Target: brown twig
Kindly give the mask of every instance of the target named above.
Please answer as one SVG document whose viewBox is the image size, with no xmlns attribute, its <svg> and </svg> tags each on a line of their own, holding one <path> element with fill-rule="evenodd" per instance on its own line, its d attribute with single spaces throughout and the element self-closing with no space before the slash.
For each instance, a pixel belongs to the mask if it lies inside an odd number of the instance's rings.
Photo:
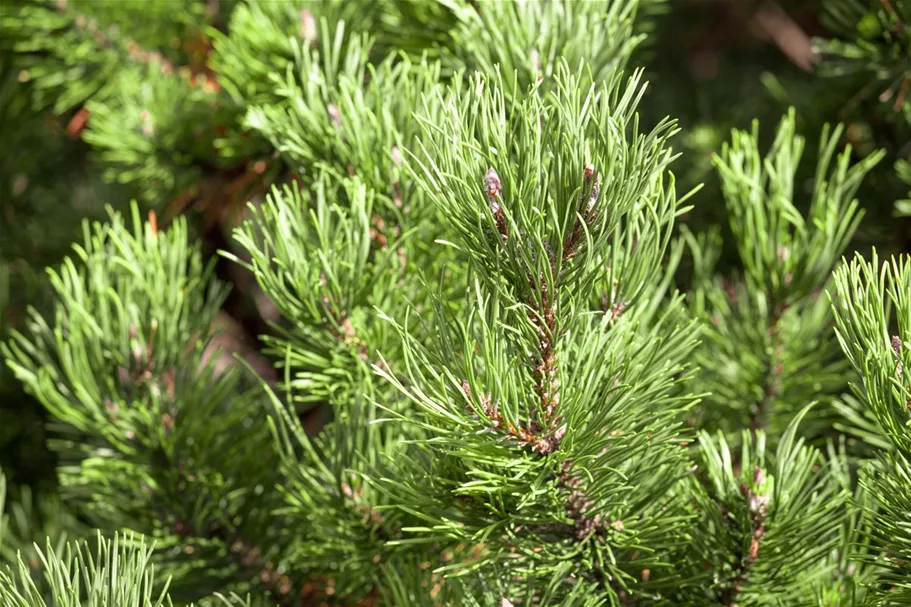
<svg viewBox="0 0 911 607">
<path fill-rule="evenodd" d="M 783 351 L 784 345 L 782 337 L 782 316 L 787 309 L 784 304 L 771 303 L 772 312 L 767 333 L 772 341 L 772 353 L 767 362 L 762 389 L 762 396 L 751 415 L 750 428 L 753 432 L 764 427 L 769 409 L 773 406 L 775 400 L 779 395 L 781 376 L 783 372 L 783 363 L 780 359 Z"/>
<path fill-rule="evenodd" d="M 752 17 L 752 24 L 760 33 L 769 38 L 796 66 L 805 71 L 810 71 L 814 63 L 818 62 L 818 55 L 813 51 L 811 39 L 803 30 L 781 7 L 778 3 L 772 0 L 766 0 Z"/>
<path fill-rule="evenodd" d="M 579 198 L 573 225 L 559 249 L 559 257 L 552 250 L 547 253 L 553 282 L 549 286 L 543 276 L 527 276 L 528 284 L 533 291 L 537 291 L 537 298 L 531 295 L 526 298 L 529 319 L 536 331 L 538 343 L 531 368 L 538 405 L 537 413 L 525 428 L 516 428 L 499 417 L 499 412 L 488 404 L 482 406 L 489 419 L 522 444 L 529 445 L 540 454 L 549 454 L 556 450 L 565 432 L 559 425 L 561 418 L 559 411 L 560 398 L 556 344 L 558 340 L 557 311 L 559 289 L 565 264 L 579 252 L 586 225 L 591 227 L 598 214 L 597 205 L 600 193 L 601 175 L 595 176 L 594 165 L 584 166 L 583 185 Z M 500 237 L 504 243 L 510 239 L 510 228 L 504 206 L 501 179 L 492 166 L 484 175 L 484 187 L 490 211 Z M 471 400 L 470 390 L 466 390 L 466 397 Z"/>
<path fill-rule="evenodd" d="M 557 477 L 559 487 L 568 494 L 566 508 L 567 515 L 574 521 L 573 533 L 576 539 L 581 541 L 593 536 L 598 537 L 599 541 L 604 541 L 604 534 L 611 529 L 619 534 L 624 528 L 621 520 L 607 521 L 599 514 L 590 514 L 589 512 L 594 503 L 581 489 L 582 481 L 577 475 L 572 474 L 573 462 L 567 459 L 562 462 L 560 472 Z"/>
<path fill-rule="evenodd" d="M 750 545 L 747 554 L 738 553 L 735 568 L 735 575 L 729 587 L 718 597 L 720 603 L 726 607 L 736 607 L 736 600 L 749 576 L 752 567 L 758 557 L 761 544 L 766 532 L 765 523 L 769 498 L 764 494 L 755 491 L 764 481 L 764 472 L 758 465 L 754 468 L 752 488 L 742 483 L 740 489 L 743 496 L 748 500 L 751 525 Z"/>
<path fill-rule="evenodd" d="M 904 101 L 905 96 L 911 83 L 911 78 L 905 76 L 902 81 L 897 95 L 893 107 L 894 111 L 898 111 L 902 108 Z"/>
</svg>

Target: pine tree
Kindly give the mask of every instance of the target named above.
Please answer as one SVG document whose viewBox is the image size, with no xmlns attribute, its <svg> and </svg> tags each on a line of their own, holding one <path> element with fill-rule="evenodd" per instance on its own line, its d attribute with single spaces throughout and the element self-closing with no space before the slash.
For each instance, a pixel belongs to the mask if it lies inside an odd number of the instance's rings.
<svg viewBox="0 0 911 607">
<path fill-rule="evenodd" d="M 861 184 L 885 154 L 842 148 L 844 126 L 824 127 L 807 169 L 796 111 L 785 113 L 767 149 L 758 128 L 734 130 L 713 161 L 730 235 L 680 224 L 706 202 L 705 194 L 677 182 L 679 124 L 645 116 L 646 73 L 634 68 L 661 2 L 386 0 L 375 2 L 190 3 L 184 12 L 163 1 L 132 3 L 28 0 L 0 15 L 5 56 L 24 85 L 13 101 L 66 116 L 118 198 L 101 219 L 89 212 L 71 252 L 47 271 L 48 302 L 37 302 L 1 345 L 5 367 L 46 412 L 60 495 L 35 500 L 28 487 L 15 487 L 0 526 L 0 605 L 13 607 L 95 605 L 517 605 L 842 606 L 911 604 L 907 553 L 908 437 L 908 268 L 906 259 L 841 262 L 862 219 Z M 275 377 L 222 352 L 220 316 L 241 289 L 266 323 L 258 336 Z M 718 264 L 723 245 L 736 251 L 736 270 Z"/>
</svg>

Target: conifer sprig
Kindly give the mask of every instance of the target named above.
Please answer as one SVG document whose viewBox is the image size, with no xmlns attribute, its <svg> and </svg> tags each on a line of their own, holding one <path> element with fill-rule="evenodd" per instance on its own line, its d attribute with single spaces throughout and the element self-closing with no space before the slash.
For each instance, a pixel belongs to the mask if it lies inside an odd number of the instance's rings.
<svg viewBox="0 0 911 607">
<path fill-rule="evenodd" d="M 861 476 L 861 483 L 869 492 L 873 501 L 867 505 L 872 523 L 866 531 L 875 552 L 864 555 L 871 565 L 882 569 L 875 584 L 871 588 L 871 602 L 875 605 L 903 605 L 911 603 L 911 567 L 910 534 L 902 519 L 910 504 L 911 482 L 908 472 L 911 459 L 911 432 L 909 428 L 911 390 L 905 369 L 909 360 L 907 343 L 911 332 L 911 264 L 907 257 L 893 258 L 882 263 L 875 251 L 870 261 L 857 257 L 838 268 L 834 275 L 834 288 L 830 296 L 840 344 L 861 380 L 854 386 L 858 396 L 875 417 L 894 448 L 881 450 L 878 458 L 867 465 Z"/>
<path fill-rule="evenodd" d="M 796 177 L 804 147 L 804 139 L 796 131 L 796 113 L 792 110 L 782 118 L 768 152 L 759 150 L 758 123 L 751 132 L 733 131 L 732 139 L 715 159 L 729 215 L 730 225 L 743 267 L 743 276 L 715 277 L 714 262 L 720 242 L 717 235 L 707 235 L 701 242 L 691 234 L 685 236 L 698 263 L 693 311 L 703 316 L 702 334 L 707 346 L 698 352 L 705 372 L 698 377 L 698 385 L 712 393 L 705 402 L 706 424 L 714 417 L 730 430 L 729 441 L 738 442 L 739 427 L 766 428 L 773 442 L 785 430 L 792 417 L 811 401 L 826 401 L 814 410 L 807 422 L 806 431 L 816 436 L 839 423 L 855 435 L 864 436 L 866 422 L 847 398 L 846 365 L 832 336 L 829 306 L 821 293 L 839 256 L 846 248 L 862 216 L 856 194 L 863 179 L 883 156 L 878 152 L 852 165 L 850 147 L 835 155 L 842 126 L 822 130 L 812 192 L 805 196 L 797 188 Z M 718 359 L 731 361 L 719 366 Z"/>
<path fill-rule="evenodd" d="M 0 607 L 101 607 L 109 605 L 134 605 L 138 607 L 171 607 L 173 603 L 168 593 L 170 580 L 156 575 L 152 548 L 143 537 L 132 534 L 115 534 L 110 540 L 97 532 L 93 541 L 63 542 L 54 543 L 49 537 L 44 548 L 34 545 L 32 549 L 34 555 L 28 562 L 21 553 L 15 556 L 13 565 L 0 565 Z M 199 602 L 200 607 L 269 607 L 273 605 L 261 597 L 245 598 L 233 593 L 228 596 L 218 593 Z M 5 479 L 0 473 L 0 541 L 9 541 L 3 510 L 5 494 Z"/>
<path fill-rule="evenodd" d="M 722 433 L 712 436 L 704 432 L 699 433 L 699 467 L 692 479 L 699 518 L 692 530 L 692 570 L 683 574 L 681 600 L 685 604 L 699 605 L 776 604 L 801 604 L 829 586 L 839 567 L 840 550 L 846 549 L 841 534 L 842 518 L 847 515 L 850 480 L 843 455 L 830 453 L 828 458 L 798 436 L 798 427 L 810 409 L 806 408 L 791 421 L 772 454 L 763 431 L 743 430 L 739 455 L 732 452 Z"/>
<path fill-rule="evenodd" d="M 583 62 L 587 64 L 595 81 L 599 81 L 624 68 L 634 50 L 644 39 L 644 35 L 634 33 L 633 28 L 641 3 L 610 0 L 591 2 L 576 2 L 561 0 L 546 3 L 530 2 L 499 2 L 495 0 L 483 0 L 477 3 L 463 2 L 448 3 L 456 24 L 448 33 L 447 52 L 442 54 L 443 63 L 453 72 L 462 67 L 488 74 L 498 71 L 516 77 L 502 82 L 506 98 L 521 97 L 529 87 L 542 80 L 550 86 L 565 60 L 574 70 Z"/>
<path fill-rule="evenodd" d="M 54 442 L 66 511 L 103 530 L 99 560 L 55 537 L 54 550 L 22 552 L 16 569 L 0 573 L 0 605 L 7 585 L 20 589 L 10 607 L 111 603 L 254 607 L 318 604 L 518 606 L 678 605 L 682 607 L 903 604 L 907 589 L 908 403 L 907 267 L 893 265 L 888 289 L 860 264 L 836 276 L 836 321 L 848 361 L 838 355 L 829 304 L 820 294 L 861 219 L 857 188 L 881 153 L 853 165 L 839 128 L 823 130 L 812 193 L 797 182 L 803 147 L 793 112 L 783 117 L 769 151 L 760 151 L 758 129 L 735 133 L 715 161 L 743 273 L 716 277 L 717 233 L 691 234 L 671 245 L 684 200 L 672 175 L 674 120 L 641 120 L 642 71 L 623 72 L 642 38 L 641 16 L 661 1 L 422 0 L 245 2 L 202 3 L 168 19 L 167 35 L 203 28 L 192 69 L 180 70 L 184 54 L 145 23 L 117 38 L 106 17 L 134 14 L 111 3 L 27 1 L 0 19 L 36 90 L 60 94 L 58 109 L 88 102 L 74 128 L 111 168 L 107 177 L 140 190 L 148 203 L 182 190 L 172 209 L 222 197 L 251 199 L 225 258 L 249 274 L 274 311 L 265 353 L 282 372 L 275 385 L 259 385 L 214 356 L 213 325 L 227 290 L 190 240 L 189 221 L 177 221 L 165 232 L 133 210 L 133 228 L 119 215 L 86 229 L 85 244 L 48 276 L 56 299 L 49 314 L 30 311 L 27 326 L 2 347 L 10 368 L 55 418 Z M 2 524 L 5 559 L 33 534 L 25 491 Z M 672 285 L 687 243 L 697 270 L 689 307 Z M 157 549 L 120 545 L 119 530 L 144 533 Z M 862 380 L 853 398 L 843 394 L 851 366 Z M 886 310 L 890 296 L 899 312 L 896 331 Z M 111 77 L 124 48 L 133 61 Z M 134 32 L 157 51 L 128 44 Z M 252 184 L 276 183 L 260 198 Z M 75 73 L 83 78 L 66 87 L 61 76 Z"/>
<path fill-rule="evenodd" d="M 588 585 L 600 600 L 616 600 L 617 592 L 641 593 L 639 570 L 663 566 L 649 555 L 680 537 L 684 518 L 672 490 L 686 468 L 678 437 L 679 415 L 693 400 L 673 389 L 694 335 L 680 316 L 679 299 L 673 300 L 663 314 L 653 315 L 651 300 L 661 251 L 631 247 L 624 230 L 640 212 L 672 223 L 676 200 L 664 174 L 673 155 L 665 146 L 674 124 L 663 122 L 647 133 L 640 133 L 634 107 L 642 93 L 637 77 L 626 83 L 619 74 L 595 86 L 588 71 L 573 72 L 564 62 L 548 91 L 536 84 L 521 101 L 508 98 L 502 78 L 478 75 L 470 87 L 456 83 L 442 101 L 444 121 L 421 120 L 424 131 L 408 165 L 418 187 L 451 223 L 457 249 L 470 262 L 473 273 L 465 314 L 438 314 L 431 344 L 420 342 L 404 323 L 393 321 L 404 342 L 404 366 L 391 373 L 384 363 L 375 368 L 418 408 L 412 413 L 391 411 L 401 423 L 422 428 L 428 436 L 413 441 L 413 458 L 394 467 L 394 475 L 377 480 L 396 507 L 421 520 L 393 545 L 419 544 L 445 547 L 457 543 L 479 547 L 475 558 L 441 565 L 439 571 L 469 574 L 509 564 L 521 579 L 512 584 L 519 597 L 529 588 L 548 589 L 557 604 L 574 596 L 566 576 Z M 630 276 L 653 284 L 626 283 L 619 267 L 620 284 L 636 294 L 623 316 L 597 314 L 590 308 L 615 248 L 631 262 L 641 255 L 652 274 Z M 648 417 L 634 402 L 657 403 Z"/>
<path fill-rule="evenodd" d="M 274 561 L 280 528 L 270 516 L 274 495 L 253 491 L 257 484 L 271 485 L 276 477 L 276 463 L 264 424 L 253 424 L 258 405 L 234 368 L 217 372 L 210 346 L 216 312 L 225 292 L 196 248 L 189 247 L 186 222 L 178 221 L 167 231 L 158 231 L 154 221 L 142 222 L 134 204 L 131 230 L 120 215 L 112 212 L 109 224 L 85 225 L 85 241 L 61 267 L 48 273 L 58 301 L 49 320 L 33 309 L 24 333 L 15 333 L 4 349 L 8 366 L 63 426 L 54 444 L 61 459 L 61 485 L 71 504 L 99 528 L 126 528 L 158 538 L 161 546 L 183 546 L 183 558 L 171 564 L 176 570 L 193 571 L 203 566 L 219 585 L 235 579 L 246 585 L 254 574 L 269 588 L 282 586 Z M 211 570 L 211 559 L 222 561 L 224 569 Z M 275 538 L 271 546 L 255 544 L 269 536 Z"/>
</svg>

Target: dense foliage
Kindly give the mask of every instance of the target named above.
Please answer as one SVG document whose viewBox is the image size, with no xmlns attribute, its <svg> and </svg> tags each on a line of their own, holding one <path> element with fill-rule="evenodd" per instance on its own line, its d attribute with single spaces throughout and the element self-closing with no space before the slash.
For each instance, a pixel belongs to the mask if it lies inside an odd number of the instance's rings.
<svg viewBox="0 0 911 607">
<path fill-rule="evenodd" d="M 397 605 L 911 606 L 911 382 L 911 265 L 906 255 L 908 83 L 908 8 L 893 1 L 831 0 L 810 7 L 822 28 L 812 46 L 795 19 L 772 2 L 744 3 L 741 16 L 776 45 L 780 69 L 758 74 L 699 52 L 690 70 L 680 70 L 671 41 L 706 15 L 658 0 L 294 0 L 271 2 L 147 0 L 15 0 L 0 12 L 0 113 L 11 148 L 0 161 L 1 444 L 0 607 Z"/>
</svg>

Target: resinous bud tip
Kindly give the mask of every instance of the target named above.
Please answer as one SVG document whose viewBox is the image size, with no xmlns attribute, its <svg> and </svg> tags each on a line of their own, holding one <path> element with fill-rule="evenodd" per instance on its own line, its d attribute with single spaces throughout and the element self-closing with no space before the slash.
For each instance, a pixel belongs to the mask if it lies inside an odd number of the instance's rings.
<svg viewBox="0 0 911 607">
<path fill-rule="evenodd" d="M 499 195 L 501 186 L 501 181 L 495 169 L 491 167 L 487 171 L 484 178 L 485 188 L 489 197 L 495 197 Z"/>
</svg>

